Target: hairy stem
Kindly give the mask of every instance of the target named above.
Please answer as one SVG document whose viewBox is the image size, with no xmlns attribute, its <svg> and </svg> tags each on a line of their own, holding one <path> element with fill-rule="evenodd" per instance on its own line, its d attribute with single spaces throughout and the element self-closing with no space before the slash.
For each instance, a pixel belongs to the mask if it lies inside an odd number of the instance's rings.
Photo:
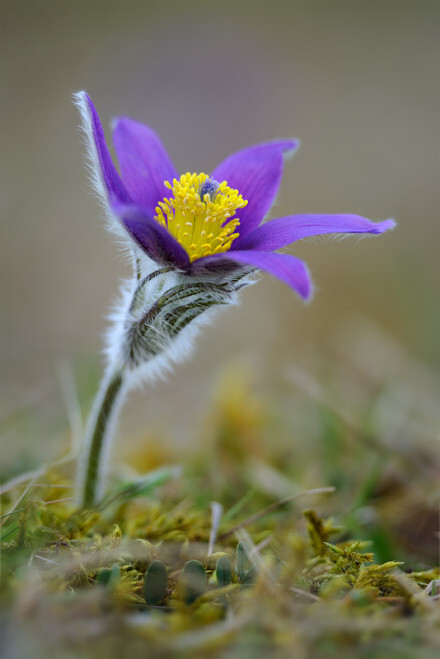
<svg viewBox="0 0 440 659">
<path fill-rule="evenodd" d="M 100 390 L 95 401 L 89 421 L 82 457 L 79 463 L 78 480 L 78 497 L 80 506 L 84 508 L 94 507 L 102 493 L 103 480 L 111 436 L 115 418 L 122 400 L 123 382 L 123 376 L 122 371 L 118 369 L 103 380 Z"/>
<path fill-rule="evenodd" d="M 114 366 L 108 368 L 90 415 L 78 471 L 78 504 L 85 509 L 96 506 L 103 494 L 103 485 L 110 444 L 115 420 L 126 391 L 126 380 L 133 382 L 132 376 L 138 372 L 140 378 L 145 377 L 145 370 L 140 368 L 161 355 L 165 364 L 173 342 L 187 326 L 212 307 L 230 303 L 236 291 L 249 282 L 239 283 L 250 273 L 241 271 L 238 275 L 225 280 L 213 281 L 196 281 L 176 278 L 172 266 L 153 271 L 141 280 L 141 266 L 137 263 L 137 285 L 130 303 L 115 325 L 116 342 L 109 351 L 109 360 Z M 159 276 L 159 281 L 152 282 Z"/>
</svg>

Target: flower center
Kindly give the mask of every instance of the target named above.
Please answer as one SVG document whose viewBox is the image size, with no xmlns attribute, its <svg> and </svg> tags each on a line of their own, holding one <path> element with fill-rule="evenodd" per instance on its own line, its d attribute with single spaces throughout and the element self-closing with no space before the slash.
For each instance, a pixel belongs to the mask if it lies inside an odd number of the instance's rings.
<svg viewBox="0 0 440 659">
<path fill-rule="evenodd" d="M 236 230 L 239 225 L 239 218 L 234 217 L 237 209 L 245 207 L 248 202 L 242 198 L 238 191 L 229 187 L 225 181 L 220 183 L 205 174 L 186 173 L 178 179 L 174 179 L 172 183 L 165 181 L 164 185 L 172 191 L 172 196 L 159 202 L 156 208 L 156 215 L 154 219 L 167 229 L 187 252 L 191 262 L 199 258 L 209 255 L 228 251 L 233 241 L 239 234 Z"/>
</svg>

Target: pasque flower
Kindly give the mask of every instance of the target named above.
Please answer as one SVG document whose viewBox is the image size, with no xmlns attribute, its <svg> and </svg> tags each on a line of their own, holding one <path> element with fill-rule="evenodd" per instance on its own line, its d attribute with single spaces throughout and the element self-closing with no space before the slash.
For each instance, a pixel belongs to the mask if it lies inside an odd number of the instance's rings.
<svg viewBox="0 0 440 659">
<path fill-rule="evenodd" d="M 257 270 L 267 271 L 287 284 L 305 300 L 311 296 L 312 286 L 307 266 L 295 256 L 277 251 L 303 238 L 323 234 L 380 234 L 394 227 L 393 219 L 376 223 L 355 214 L 316 214 L 289 215 L 263 223 L 276 197 L 281 181 L 285 156 L 293 153 L 299 145 L 296 140 L 279 140 L 256 145 L 231 155 L 210 173 L 178 173 L 157 134 L 149 127 L 125 117 L 116 119 L 113 128 L 113 142 L 120 168 L 119 174 L 107 146 L 99 116 L 89 96 L 83 91 L 76 95 L 88 148 L 89 163 L 93 181 L 106 210 L 110 225 L 128 244 L 134 260 L 136 276 L 128 282 L 121 301 L 117 306 L 107 344 L 107 372 L 91 418 L 85 452 L 85 466 L 80 468 L 80 478 L 84 485 L 83 504 L 94 504 L 102 482 L 100 453 L 123 388 L 135 382 L 134 375 L 162 371 L 170 360 L 178 360 L 184 355 L 188 341 L 207 313 L 218 306 L 235 302 L 237 290 L 252 282 L 252 274 Z"/>
<path fill-rule="evenodd" d="M 115 120 L 113 130 L 113 140 L 120 167 L 121 177 L 117 171 L 108 150 L 99 118 L 91 99 L 84 91 L 77 96 L 92 153 L 93 173 L 110 212 L 140 249 L 157 264 L 174 268 L 184 275 L 196 277 L 252 267 L 267 271 L 286 283 L 305 299 L 310 297 L 312 289 L 309 274 L 303 262 L 290 254 L 281 254 L 276 251 L 302 238 L 324 234 L 380 234 L 395 226 L 392 220 L 375 223 L 358 215 L 348 214 L 327 215 L 323 214 L 288 215 L 262 224 L 277 195 L 283 171 L 283 156 L 291 154 L 298 148 L 297 140 L 279 140 L 256 145 L 233 154 L 215 168 L 211 174 L 185 174 L 180 177 L 157 134 L 149 127 L 125 117 Z"/>
</svg>

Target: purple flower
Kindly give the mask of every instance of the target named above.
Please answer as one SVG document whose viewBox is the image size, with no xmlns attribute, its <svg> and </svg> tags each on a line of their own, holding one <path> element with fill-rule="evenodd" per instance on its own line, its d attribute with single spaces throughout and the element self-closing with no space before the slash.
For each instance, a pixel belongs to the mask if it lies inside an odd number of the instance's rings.
<svg viewBox="0 0 440 659">
<path fill-rule="evenodd" d="M 266 270 L 286 283 L 305 299 L 310 298 L 312 287 L 306 265 L 294 256 L 276 251 L 302 238 L 327 233 L 381 234 L 394 226 L 392 219 L 377 223 L 356 215 L 296 215 L 279 218 L 262 224 L 274 201 L 281 181 L 284 154 L 292 153 L 299 145 L 294 140 L 274 141 L 254 146 L 231 155 L 210 174 L 185 173 L 179 176 L 159 138 L 152 129 L 128 118 L 119 118 L 114 123 L 113 141 L 120 168 L 119 174 L 110 155 L 99 118 L 91 99 L 84 91 L 75 96 L 82 117 L 93 181 L 109 216 L 111 227 L 128 240 L 136 271 L 121 290 L 121 299 L 114 309 L 106 347 L 107 364 L 105 374 L 88 423 L 78 474 L 82 506 L 94 506 L 102 492 L 105 465 L 114 419 L 126 392 L 142 380 L 151 380 L 164 374 L 172 362 L 177 363 L 188 354 L 198 330 L 220 306 L 237 303 L 237 292 L 252 282 L 254 269 Z"/>
<path fill-rule="evenodd" d="M 312 287 L 306 265 L 294 256 L 276 251 L 304 237 L 326 234 L 380 234 L 394 227 L 393 219 L 376 223 L 357 215 L 348 214 L 334 215 L 310 214 L 285 216 L 262 224 L 275 199 L 282 178 L 284 154 L 294 153 L 299 144 L 294 140 L 279 140 L 253 146 L 231 155 L 210 174 L 186 174 L 179 176 L 160 139 L 152 129 L 129 118 L 119 118 L 114 122 L 113 141 L 120 167 L 120 175 L 110 156 L 99 117 L 91 100 L 85 92 L 79 92 L 76 99 L 82 113 L 84 128 L 90 147 L 93 175 L 112 217 L 116 219 L 141 250 L 158 265 L 171 268 L 192 278 L 244 271 L 254 268 L 265 270 L 285 282 L 305 299 L 310 298 Z"/>
</svg>

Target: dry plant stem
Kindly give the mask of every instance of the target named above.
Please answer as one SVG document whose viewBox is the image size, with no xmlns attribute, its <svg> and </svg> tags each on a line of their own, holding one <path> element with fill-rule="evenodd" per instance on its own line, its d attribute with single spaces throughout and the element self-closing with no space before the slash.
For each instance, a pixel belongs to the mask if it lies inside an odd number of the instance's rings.
<svg viewBox="0 0 440 659">
<path fill-rule="evenodd" d="M 78 489 L 79 505 L 84 508 L 89 508 L 96 505 L 98 498 L 102 493 L 102 483 L 105 471 L 105 465 L 115 418 L 122 400 L 123 384 L 124 380 L 122 370 L 117 369 L 108 377 L 104 379 L 89 420 L 89 425 L 83 450 L 83 456 L 79 463 L 78 482 Z"/>
<path fill-rule="evenodd" d="M 301 497 L 311 495 L 335 492 L 336 487 L 331 486 L 318 488 L 298 493 L 282 499 L 272 504 L 252 515 L 245 520 L 239 523 L 226 532 L 218 536 L 218 540 L 224 540 L 231 536 L 238 530 L 258 520 L 268 514 L 287 504 L 292 502 Z"/>
</svg>

